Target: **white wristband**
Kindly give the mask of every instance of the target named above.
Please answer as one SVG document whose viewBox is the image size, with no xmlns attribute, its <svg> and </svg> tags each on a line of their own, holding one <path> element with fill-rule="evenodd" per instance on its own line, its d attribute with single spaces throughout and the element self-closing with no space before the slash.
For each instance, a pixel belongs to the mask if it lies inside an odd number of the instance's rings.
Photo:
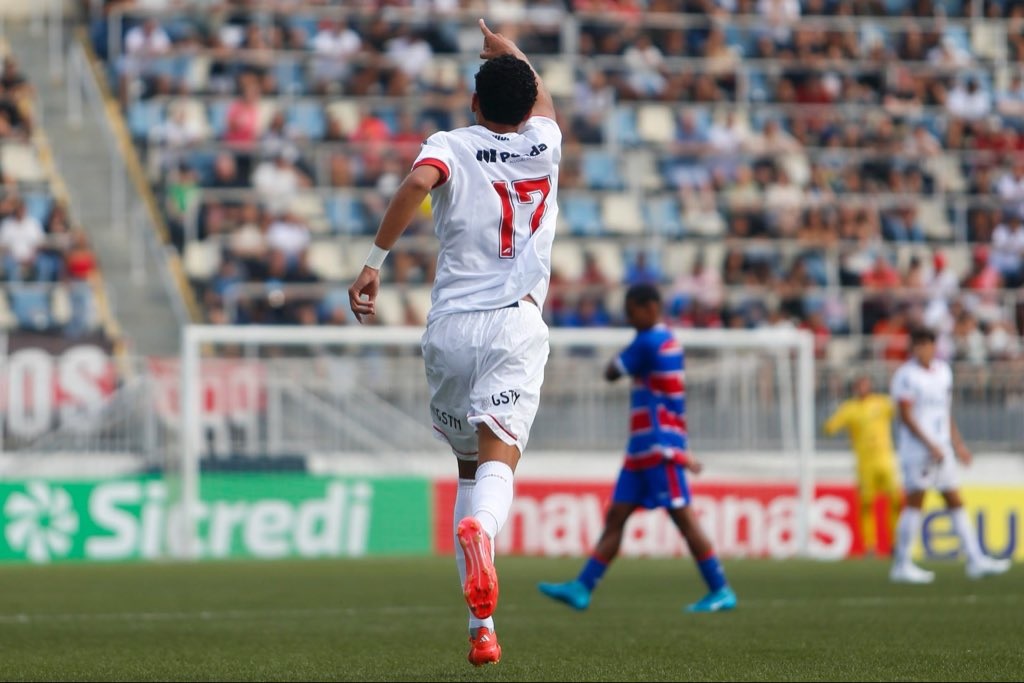
<svg viewBox="0 0 1024 683">
<path fill-rule="evenodd" d="M 390 250 L 382 249 L 374 243 L 371 248 L 364 265 L 376 270 L 380 270 Z"/>
</svg>

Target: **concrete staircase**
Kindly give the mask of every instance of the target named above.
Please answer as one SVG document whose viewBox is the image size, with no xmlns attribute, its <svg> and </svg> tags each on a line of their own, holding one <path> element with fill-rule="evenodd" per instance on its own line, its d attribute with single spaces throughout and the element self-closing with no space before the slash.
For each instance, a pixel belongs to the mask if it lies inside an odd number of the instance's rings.
<svg viewBox="0 0 1024 683">
<path fill-rule="evenodd" d="M 139 219 L 124 215 L 112 205 L 111 196 L 114 174 L 123 171 L 107 122 L 99 116 L 103 108 L 84 106 L 80 125 L 70 125 L 68 119 L 69 99 L 66 85 L 51 78 L 46 36 L 34 34 L 29 22 L 8 21 L 4 27 L 7 40 L 36 89 L 43 126 L 57 171 L 67 187 L 73 219 L 88 232 L 101 266 L 111 310 L 122 332 L 129 353 L 147 355 L 177 354 L 185 308 L 180 290 L 161 253 L 164 248 L 149 221 L 144 200 L 130 180 L 125 180 L 125 206 L 136 206 Z M 150 239 L 149 246 L 139 240 L 143 237 Z"/>
</svg>

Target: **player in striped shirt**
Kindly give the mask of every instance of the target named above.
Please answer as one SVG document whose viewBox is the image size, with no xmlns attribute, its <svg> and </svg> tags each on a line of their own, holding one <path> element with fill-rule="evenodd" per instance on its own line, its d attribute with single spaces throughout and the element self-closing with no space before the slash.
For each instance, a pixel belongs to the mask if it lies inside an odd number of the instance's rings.
<svg viewBox="0 0 1024 683">
<path fill-rule="evenodd" d="M 580 610 L 589 607 L 592 592 L 619 550 L 626 524 L 632 513 L 642 506 L 649 509 L 664 507 L 686 541 L 709 591 L 702 599 L 686 608 L 689 612 L 712 612 L 733 609 L 738 600 L 727 582 L 721 565 L 691 506 L 685 470 L 700 473 L 702 464 L 688 454 L 685 409 L 684 362 L 683 351 L 670 329 L 661 323 L 662 303 L 658 289 L 651 285 L 635 285 L 627 291 L 625 306 L 627 320 L 638 331 L 634 341 L 608 365 L 605 375 L 610 382 L 628 374 L 634 379 L 631 393 L 630 434 L 626 457 L 614 490 L 604 529 L 595 549 L 576 579 L 565 583 L 541 583 L 538 588 L 544 594 Z"/>
</svg>

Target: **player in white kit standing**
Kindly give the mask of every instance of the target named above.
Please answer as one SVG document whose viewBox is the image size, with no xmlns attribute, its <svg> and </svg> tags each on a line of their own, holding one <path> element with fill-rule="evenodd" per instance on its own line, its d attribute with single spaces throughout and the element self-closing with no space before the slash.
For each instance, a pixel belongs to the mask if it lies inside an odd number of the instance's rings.
<svg viewBox="0 0 1024 683">
<path fill-rule="evenodd" d="M 351 307 L 357 318 L 374 314 L 381 264 L 427 195 L 431 195 L 435 231 L 440 243 L 431 307 L 422 345 L 431 398 L 430 409 L 435 436 L 449 444 L 458 461 L 459 480 L 455 505 L 456 561 L 470 613 L 470 662 L 475 665 L 498 662 L 501 655 L 492 617 L 498 598 L 498 579 L 493 563 L 493 540 L 508 518 L 513 496 L 513 473 L 527 442 L 537 410 L 548 351 L 548 331 L 541 314 L 550 281 L 550 257 L 557 215 L 556 194 L 562 141 L 550 95 L 522 52 L 509 40 L 490 31 L 481 19 L 484 42 L 472 105 L 477 125 L 431 135 L 385 213 L 366 264 L 349 291 Z"/>
<path fill-rule="evenodd" d="M 913 542 L 920 532 L 923 500 L 927 489 L 937 489 L 943 497 L 967 558 L 966 573 L 972 579 L 1009 570 L 1011 560 L 991 558 L 983 553 L 973 526 L 964 508 L 959 489 L 959 469 L 957 460 L 965 466 L 970 465 L 972 458 L 952 417 L 951 407 L 953 378 L 950 366 L 943 361 L 935 358 L 935 333 L 923 327 L 911 333 L 911 358 L 899 367 L 892 379 L 891 392 L 899 413 L 898 451 L 907 501 L 897 523 L 897 543 L 890 578 L 893 582 L 912 583 L 931 583 L 935 574 L 913 564 L 910 555 Z"/>
</svg>

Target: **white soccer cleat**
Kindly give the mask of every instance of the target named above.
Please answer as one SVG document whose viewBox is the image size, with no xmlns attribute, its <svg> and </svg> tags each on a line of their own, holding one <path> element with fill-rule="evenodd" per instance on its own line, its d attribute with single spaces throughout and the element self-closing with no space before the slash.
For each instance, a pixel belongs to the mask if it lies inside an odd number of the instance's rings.
<svg viewBox="0 0 1024 683">
<path fill-rule="evenodd" d="M 968 562 L 966 566 L 966 574 L 969 579 L 979 579 L 989 576 L 1001 574 L 1007 572 L 1011 565 L 1011 560 L 1007 558 L 998 559 L 985 556 L 975 562 Z"/>
<path fill-rule="evenodd" d="M 903 565 L 893 565 L 889 577 L 891 582 L 896 583 L 921 584 L 929 584 L 933 582 L 935 578 L 934 572 L 923 569 L 911 563 L 907 563 Z"/>
</svg>

